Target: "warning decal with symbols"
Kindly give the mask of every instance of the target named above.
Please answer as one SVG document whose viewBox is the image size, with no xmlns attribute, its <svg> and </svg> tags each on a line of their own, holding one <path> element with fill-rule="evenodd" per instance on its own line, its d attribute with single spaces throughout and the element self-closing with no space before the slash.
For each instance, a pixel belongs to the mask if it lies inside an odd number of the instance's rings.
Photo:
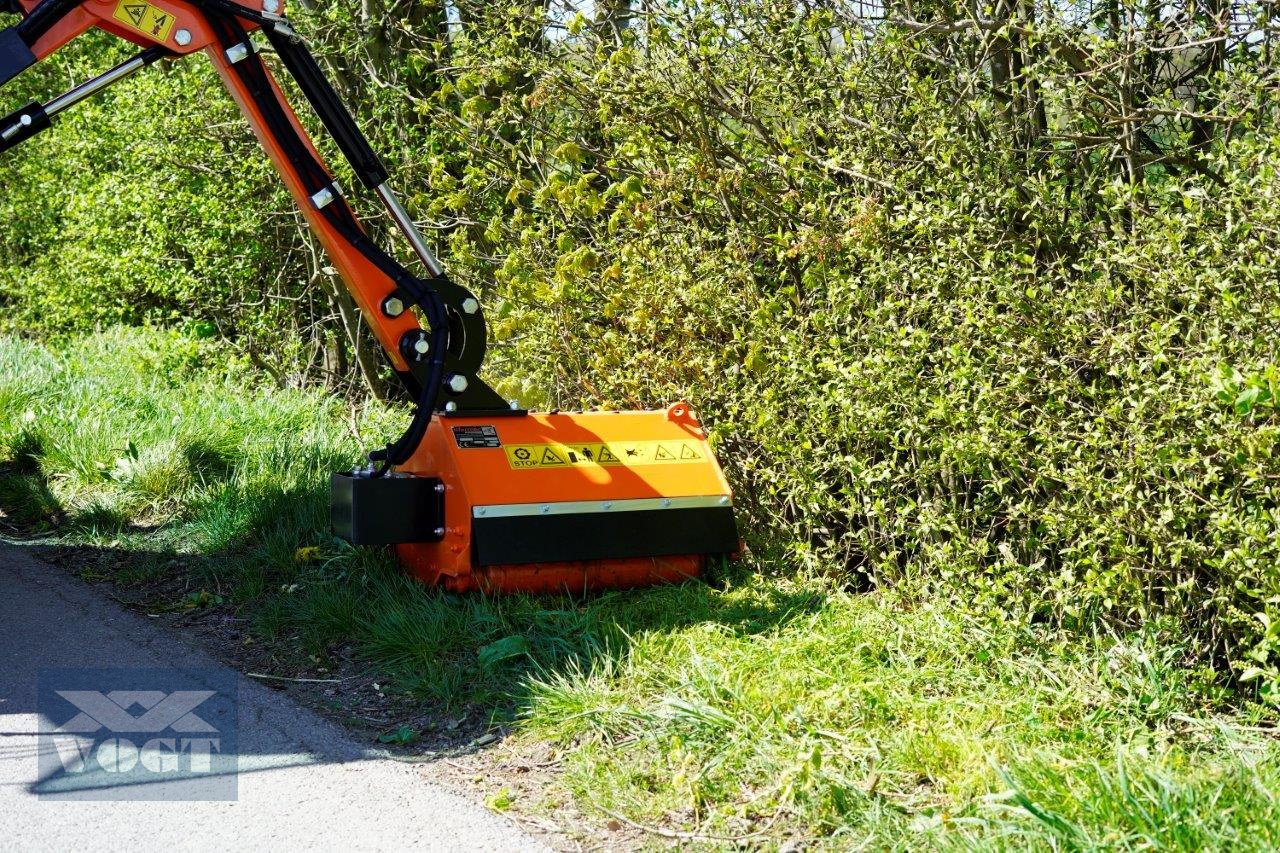
<svg viewBox="0 0 1280 853">
<path fill-rule="evenodd" d="M 161 42 L 166 41 L 173 27 L 174 19 L 170 13 L 142 0 L 120 0 L 114 11 L 114 19 Z"/>
<path fill-rule="evenodd" d="M 506 446 L 505 451 L 511 468 L 518 470 L 596 466 L 625 466 L 700 462 L 705 458 L 702 448 L 695 442 L 667 441 L 644 441 L 640 442 L 616 442 L 585 444 L 539 444 Z"/>
</svg>

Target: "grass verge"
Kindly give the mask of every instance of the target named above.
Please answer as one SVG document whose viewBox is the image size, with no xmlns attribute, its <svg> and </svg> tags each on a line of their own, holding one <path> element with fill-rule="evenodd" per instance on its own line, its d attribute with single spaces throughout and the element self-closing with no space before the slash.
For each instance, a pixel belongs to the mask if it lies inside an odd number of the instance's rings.
<svg viewBox="0 0 1280 853">
<path fill-rule="evenodd" d="M 881 592 L 849 594 L 817 578 L 791 576 L 764 560 L 731 571 L 720 590 L 698 583 L 590 598 L 449 596 L 406 581 L 383 554 L 338 543 L 327 535 L 327 477 L 393 433 L 403 414 L 372 406 L 355 410 L 315 393 L 275 390 L 212 343 L 156 331 L 116 330 L 74 340 L 60 354 L 19 338 L 0 339 L 0 506 L 9 525 L 73 548 L 82 574 L 143 592 L 146 608 L 226 616 L 230 642 L 255 645 L 280 671 L 299 676 L 358 665 L 400 703 L 382 727 L 410 745 L 429 724 L 467 714 L 509 730 L 513 749 L 551 744 L 558 769 L 553 786 L 533 793 L 504 787 L 489 799 L 494 807 L 546 813 L 569 801 L 606 827 L 641 827 L 656 840 L 773 844 L 788 839 L 830 846 L 1191 849 L 1280 847 L 1280 751 L 1264 712 L 1221 693 L 1212 673 L 1186 667 L 1177 624 L 1153 625 L 1137 634 L 1062 635 Z"/>
</svg>

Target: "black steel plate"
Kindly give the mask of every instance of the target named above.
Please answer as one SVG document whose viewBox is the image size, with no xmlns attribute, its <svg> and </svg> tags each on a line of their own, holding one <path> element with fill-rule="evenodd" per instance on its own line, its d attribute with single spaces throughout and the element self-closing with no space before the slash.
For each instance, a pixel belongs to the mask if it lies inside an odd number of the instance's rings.
<svg viewBox="0 0 1280 853">
<path fill-rule="evenodd" d="M 732 507 L 718 507 L 665 509 L 477 518 L 473 519 L 473 554 L 476 564 L 481 566 L 692 554 L 722 554 L 737 551 L 739 543 Z"/>
</svg>

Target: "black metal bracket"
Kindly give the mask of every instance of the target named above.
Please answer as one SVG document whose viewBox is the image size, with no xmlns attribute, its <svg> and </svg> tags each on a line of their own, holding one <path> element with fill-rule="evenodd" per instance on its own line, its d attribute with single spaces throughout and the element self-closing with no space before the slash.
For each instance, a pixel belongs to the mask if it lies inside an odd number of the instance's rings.
<svg viewBox="0 0 1280 853">
<path fill-rule="evenodd" d="M 35 64 L 37 59 L 17 28 L 7 28 L 0 31 L 0 85 L 5 84 L 23 71 Z"/>
<path fill-rule="evenodd" d="M 444 387 L 435 406 L 444 412 L 448 403 L 454 402 L 457 414 L 507 409 L 509 404 L 478 375 L 487 352 L 487 328 L 479 300 L 470 290 L 456 283 L 446 274 L 429 279 L 422 280 L 420 284 L 438 293 L 445 306 L 449 322 L 449 346 L 445 358 L 446 376 L 463 376 L 466 381 L 466 389 L 459 392 Z M 426 365 L 424 355 L 413 350 L 414 339 L 401 341 L 401 353 L 415 378 L 424 373 Z M 390 295 L 404 306 L 417 304 L 413 296 L 402 286 Z"/>
<path fill-rule="evenodd" d="M 357 476 L 347 473 L 336 473 L 331 476 L 331 523 L 334 534 L 356 545 L 378 546 L 407 543 L 440 541 L 444 535 L 444 486 L 439 478 L 397 475 L 379 477 Z"/>
</svg>

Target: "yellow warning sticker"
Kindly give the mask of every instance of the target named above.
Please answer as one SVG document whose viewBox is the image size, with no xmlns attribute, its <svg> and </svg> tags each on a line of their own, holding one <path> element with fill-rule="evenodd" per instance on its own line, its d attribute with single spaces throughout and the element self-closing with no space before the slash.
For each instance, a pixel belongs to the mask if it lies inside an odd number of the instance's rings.
<svg viewBox="0 0 1280 853">
<path fill-rule="evenodd" d="M 114 11 L 114 19 L 160 42 L 166 41 L 173 27 L 174 19 L 170 13 L 142 0 L 120 0 Z"/>
<path fill-rule="evenodd" d="M 557 443 L 510 445 L 504 447 L 511 468 L 518 470 L 596 466 L 627 466 L 652 464 L 693 463 L 702 461 L 706 456 L 697 442 L 665 441 L 644 441 L 640 442 L 618 442 L 579 444 L 561 444 Z"/>
</svg>

